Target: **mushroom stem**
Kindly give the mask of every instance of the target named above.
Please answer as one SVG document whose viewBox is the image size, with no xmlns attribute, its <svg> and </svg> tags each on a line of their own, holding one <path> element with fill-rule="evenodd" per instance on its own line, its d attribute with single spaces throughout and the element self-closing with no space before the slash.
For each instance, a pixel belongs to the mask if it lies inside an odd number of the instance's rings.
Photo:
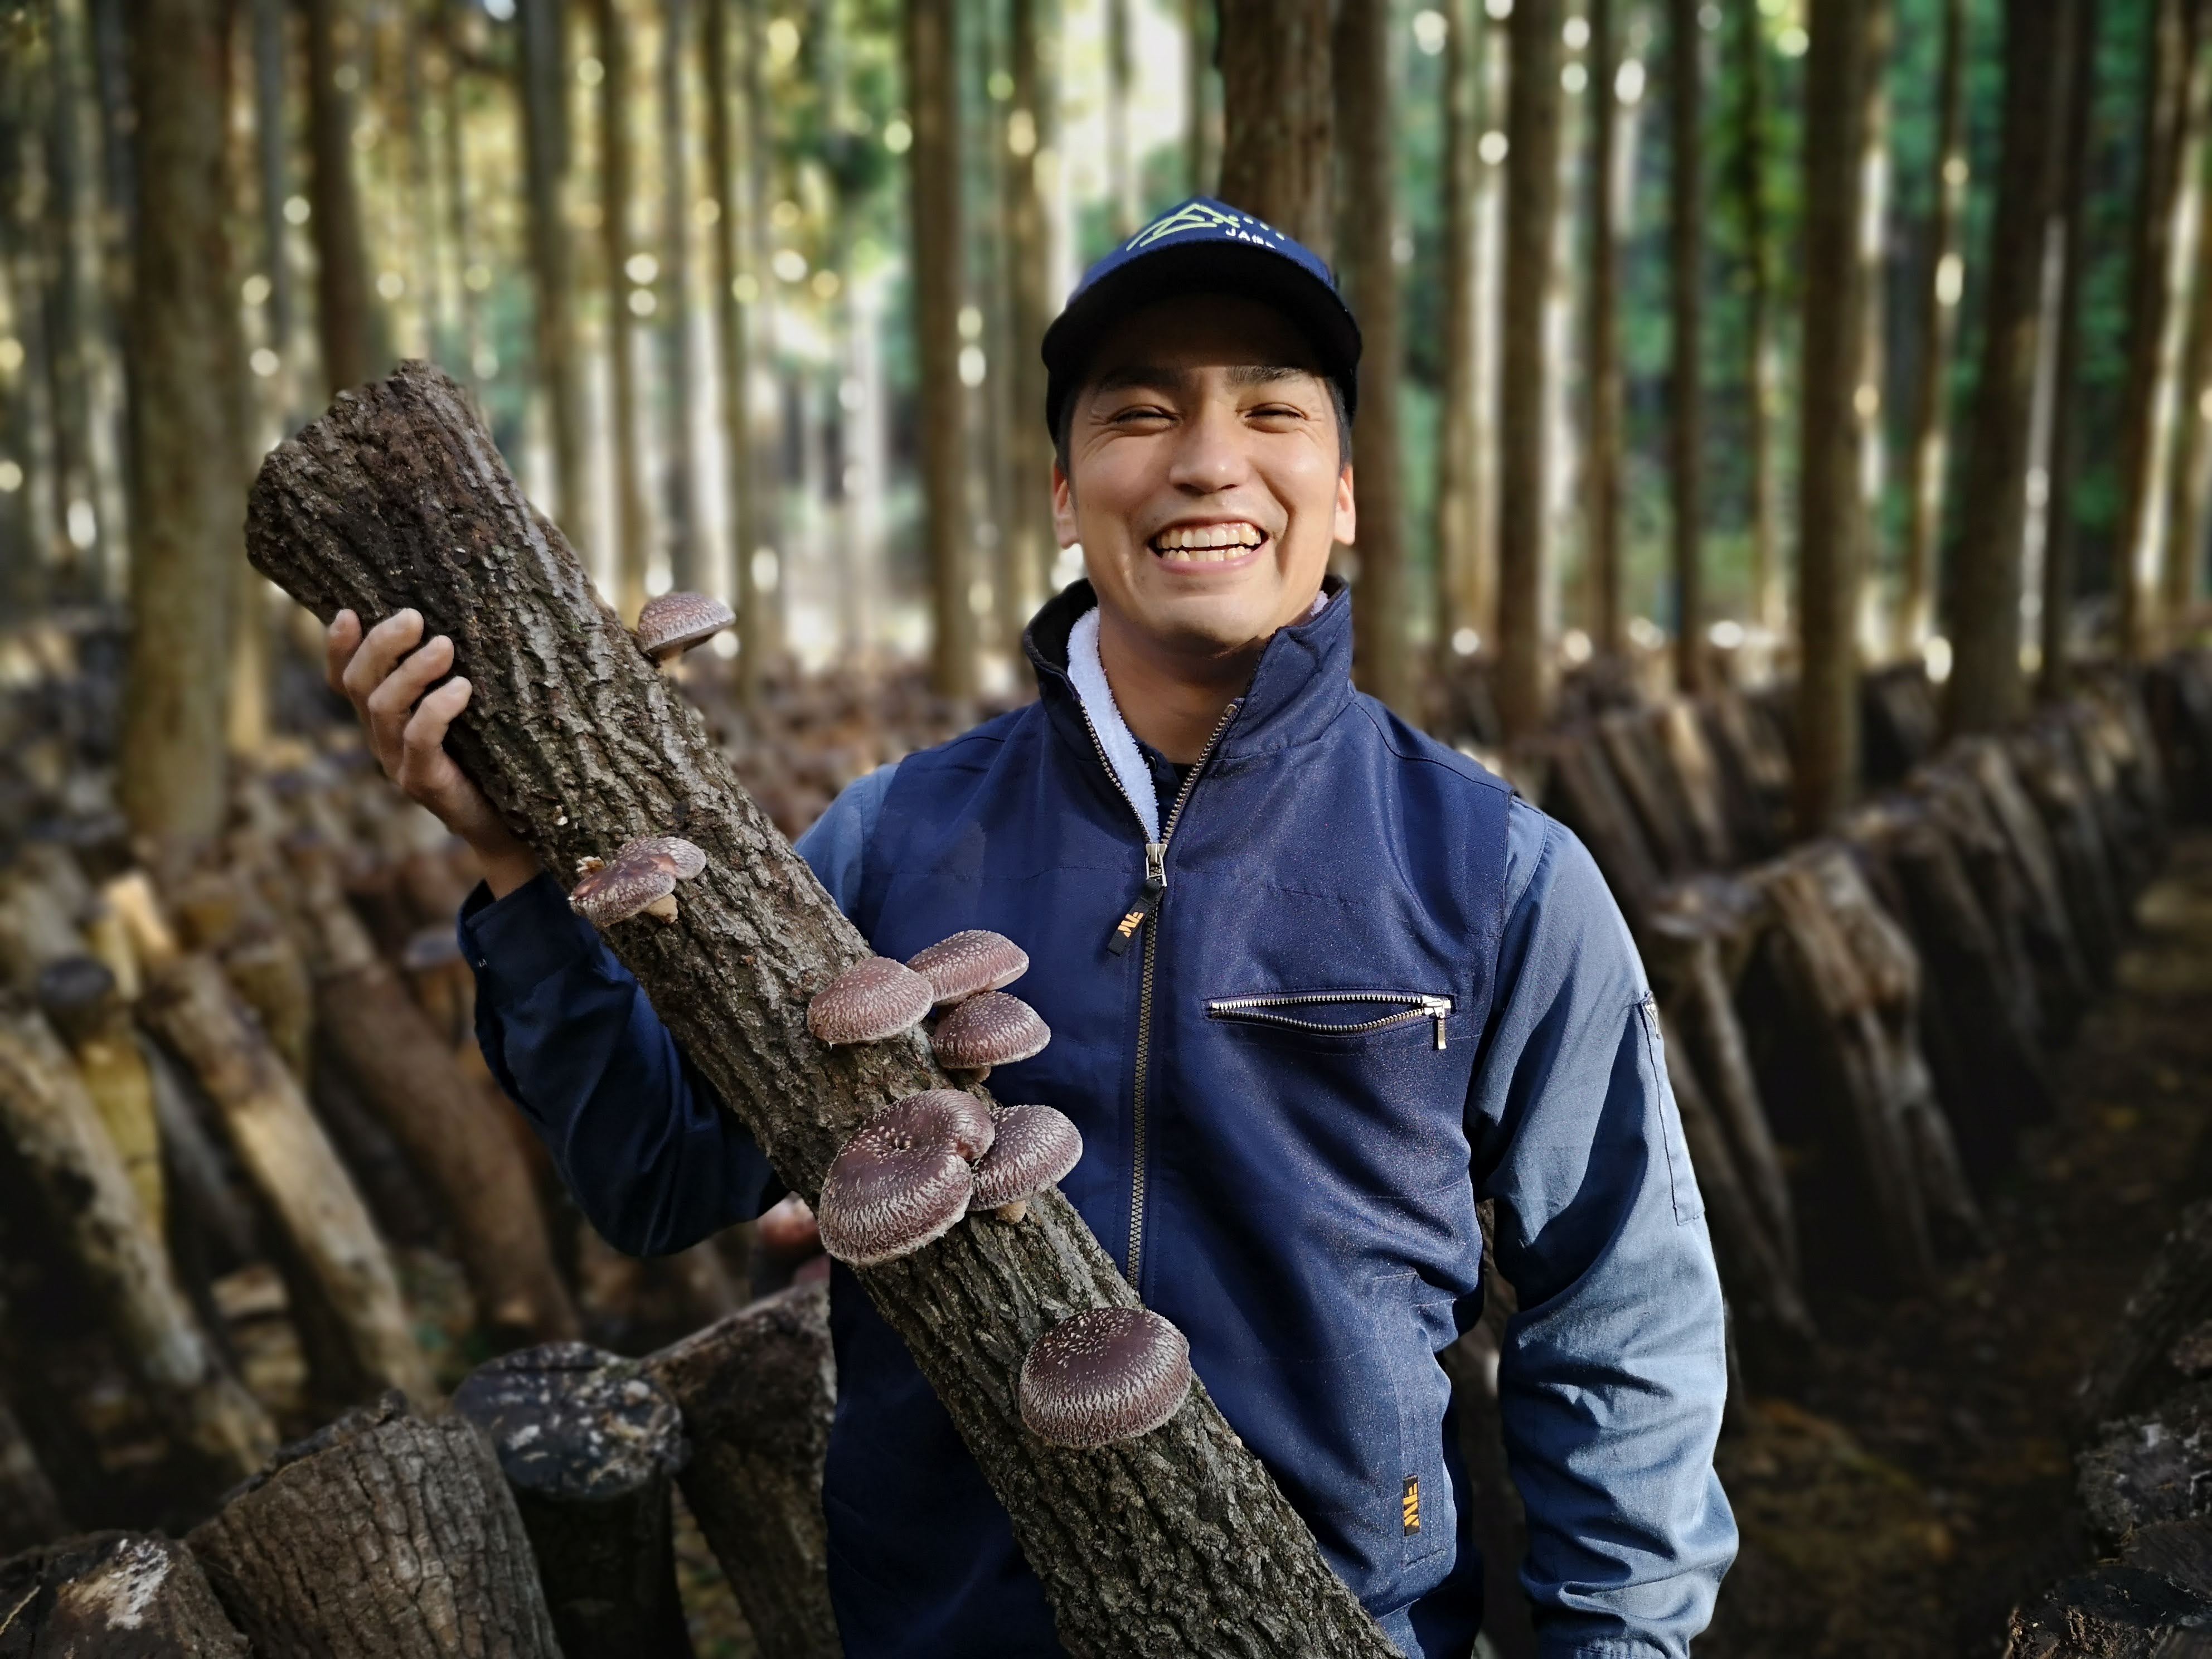
<svg viewBox="0 0 2212 1659">
<path fill-rule="evenodd" d="M 972 1080 L 977 1085 L 982 1085 L 990 1074 L 992 1068 L 988 1066 L 973 1069 L 971 1073 Z"/>
<path fill-rule="evenodd" d="M 1016 1200 L 995 1207 L 994 1214 L 1000 1221 L 1017 1224 L 1027 1217 L 1028 1206 L 1025 1200 Z"/>
<path fill-rule="evenodd" d="M 666 925 L 673 925 L 678 919 L 678 903 L 673 895 L 663 895 L 644 908 L 643 914 L 652 916 Z"/>
</svg>

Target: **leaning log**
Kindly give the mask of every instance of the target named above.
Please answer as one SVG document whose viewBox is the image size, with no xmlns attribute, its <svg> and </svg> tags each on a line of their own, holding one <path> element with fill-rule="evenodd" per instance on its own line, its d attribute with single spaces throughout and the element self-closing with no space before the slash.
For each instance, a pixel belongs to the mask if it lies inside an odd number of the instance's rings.
<svg viewBox="0 0 2212 1659">
<path fill-rule="evenodd" d="M 511 1352 L 479 1367 L 454 1390 L 453 1409 L 484 1431 L 517 1503 L 565 1659 L 690 1659 L 692 1650 L 677 1586 L 672 1539 L 672 1480 L 690 1454 L 676 1403 L 634 1361 L 571 1340 Z"/>
<path fill-rule="evenodd" d="M 560 1659 L 560 1650 L 520 1517 L 491 1450 L 477 1427 L 459 1417 L 428 1421 L 409 1415 L 397 1394 L 348 1414 L 309 1438 L 286 1448 L 187 1539 L 225 1608 L 259 1655 L 313 1655 L 318 1659 Z"/>
<path fill-rule="evenodd" d="M 211 959 L 194 952 L 180 956 L 152 973 L 140 1012 L 152 1030 L 183 1059 L 222 1117 L 234 1148 L 282 1231 L 289 1251 L 330 1321 L 337 1340 L 321 1351 L 344 1375 L 322 1379 L 325 1391 L 356 1397 L 397 1387 L 422 1402 L 435 1397 L 429 1368 L 401 1303 L 394 1266 L 357 1190 L 294 1079 Z"/>
<path fill-rule="evenodd" d="M 2161 1575 L 2134 1565 L 2106 1565 L 2068 1580 L 2011 1615 L 2005 1659 L 2204 1659 L 2200 1633 L 2212 1620 L 2212 1601 Z"/>
<path fill-rule="evenodd" d="M 2212 1480 L 2212 1384 L 2195 1383 L 2178 1390 L 2146 1413 L 2105 1423 L 2077 1458 L 2077 1492 L 2093 1534 L 2107 1547 L 2116 1548 L 2140 1527 L 2193 1519 L 2202 1512 L 2204 1489 Z"/>
<path fill-rule="evenodd" d="M 167 1204 L 162 1170 L 162 1149 L 152 1080 L 137 1042 L 135 1030 L 112 971 L 89 955 L 61 958 L 46 965 L 38 977 L 38 995 L 41 1008 L 71 1050 L 82 1079 L 157 1237 L 166 1237 Z"/>
<path fill-rule="evenodd" d="M 678 1484 L 735 1593 L 765 1659 L 834 1659 L 842 1651 L 829 1599 L 821 1484 L 836 1388 L 825 1285 L 813 1284 L 769 1296 L 647 1358 L 647 1370 L 677 1402 L 695 1449 Z"/>
<path fill-rule="evenodd" d="M 946 1082 L 920 1037 L 830 1051 L 805 1030 L 805 1000 L 867 948 L 784 839 L 740 788 L 697 714 L 628 635 L 558 532 L 525 501 L 459 387 L 437 370 L 410 363 L 391 380 L 340 397 L 331 413 L 270 455 L 250 499 L 246 540 L 254 564 L 324 620 L 349 607 L 371 625 L 409 605 L 451 639 L 474 696 L 447 739 L 455 757 L 545 868 L 567 872 L 644 832 L 680 833 L 708 854 L 704 875 L 684 885 L 678 922 L 626 921 L 608 936 L 685 1052 L 746 1125 L 788 1187 L 812 1199 L 837 1147 L 869 1114 L 895 1098 Z M 1390 1645 L 1324 1560 L 1303 1522 L 1200 1387 L 1172 1422 L 1135 1443 L 1079 1453 L 1050 1449 L 1021 1427 L 1014 1389 L 1021 1358 L 1043 1331 L 1085 1307 L 1134 1305 L 1134 1295 L 1069 1204 L 1048 1194 L 1024 1227 L 962 1226 L 918 1254 L 861 1273 L 860 1281 L 911 1352 L 1002 1503 L 1071 1649 L 1163 1655 L 1315 1652 L 1383 1656 Z"/>
<path fill-rule="evenodd" d="M 235 1480 L 258 1465 L 275 1439 L 267 1417 L 222 1363 L 195 1321 L 130 1179 L 66 1053 L 42 1016 L 19 1007 L 0 1006 L 0 1129 L 40 1188 L 50 1221 L 101 1304 L 106 1321 L 159 1419 L 212 1482 Z"/>
<path fill-rule="evenodd" d="M 8 1659 L 247 1659 L 250 1646 L 225 1615 L 192 1553 L 183 1545 L 167 1538 L 112 1532 L 79 1536 L 0 1562 L 0 1655 Z"/>
</svg>

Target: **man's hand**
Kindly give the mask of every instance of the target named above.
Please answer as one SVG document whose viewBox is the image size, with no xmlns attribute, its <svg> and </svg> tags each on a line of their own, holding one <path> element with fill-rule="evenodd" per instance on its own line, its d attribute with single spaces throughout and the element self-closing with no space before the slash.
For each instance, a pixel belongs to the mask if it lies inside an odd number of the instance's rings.
<svg viewBox="0 0 2212 1659">
<path fill-rule="evenodd" d="M 468 705 L 473 688 L 465 678 L 456 676 L 430 689 L 453 665 L 452 641 L 441 634 L 420 645 L 424 621 L 416 611 L 404 608 L 363 635 L 359 618 L 350 609 L 339 611 L 326 629 L 326 674 L 331 688 L 349 699 L 368 731 L 370 746 L 385 773 L 412 799 L 427 808 L 477 853 L 493 897 L 501 897 L 531 880 L 539 869 L 534 855 L 501 821 L 484 797 L 442 747 L 448 726 Z"/>
</svg>

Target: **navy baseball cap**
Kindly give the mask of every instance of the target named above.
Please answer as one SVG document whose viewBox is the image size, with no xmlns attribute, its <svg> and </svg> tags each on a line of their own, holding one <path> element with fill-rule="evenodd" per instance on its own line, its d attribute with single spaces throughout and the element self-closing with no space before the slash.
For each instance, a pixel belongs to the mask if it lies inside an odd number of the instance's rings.
<svg viewBox="0 0 2212 1659">
<path fill-rule="evenodd" d="M 1356 410 L 1361 340 L 1358 326 L 1326 264 L 1303 244 L 1253 216 L 1210 198 L 1193 197 L 1157 218 L 1090 267 L 1044 337 L 1041 353 L 1048 370 L 1046 423 L 1057 436 L 1063 404 L 1079 383 L 1095 345 L 1122 317 L 1154 301 L 1183 294 L 1221 293 L 1249 297 L 1273 306 L 1292 319 L 1315 349 L 1323 374 L 1341 389 L 1347 416 Z"/>
</svg>

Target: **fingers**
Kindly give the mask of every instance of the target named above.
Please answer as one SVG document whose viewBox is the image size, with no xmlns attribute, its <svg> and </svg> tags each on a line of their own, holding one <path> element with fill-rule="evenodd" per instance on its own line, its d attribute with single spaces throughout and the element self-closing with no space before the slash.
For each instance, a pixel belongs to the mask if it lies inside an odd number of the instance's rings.
<svg viewBox="0 0 2212 1659">
<path fill-rule="evenodd" d="M 365 715 L 368 698 L 391 672 L 399 656 L 413 647 L 422 634 L 423 622 L 420 612 L 410 608 L 398 611 L 368 631 L 345 666 L 342 677 L 342 689 Z"/>
<path fill-rule="evenodd" d="M 453 666 L 454 653 L 450 638 L 439 635 L 415 650 L 388 672 L 368 695 L 362 708 L 378 740 L 396 750 L 409 713 L 432 683 Z"/>
<path fill-rule="evenodd" d="M 332 619 L 325 630 L 326 682 L 332 691 L 345 696 L 343 675 L 361 642 L 361 629 L 358 616 L 351 609 L 341 609 Z"/>
<path fill-rule="evenodd" d="M 404 791 L 421 800 L 449 787 L 459 774 L 442 746 L 450 724 L 467 706 L 473 690 L 469 680 L 458 676 L 422 696 L 400 732 L 398 766 L 394 778 Z M 428 654 L 428 647 L 416 656 Z"/>
</svg>

